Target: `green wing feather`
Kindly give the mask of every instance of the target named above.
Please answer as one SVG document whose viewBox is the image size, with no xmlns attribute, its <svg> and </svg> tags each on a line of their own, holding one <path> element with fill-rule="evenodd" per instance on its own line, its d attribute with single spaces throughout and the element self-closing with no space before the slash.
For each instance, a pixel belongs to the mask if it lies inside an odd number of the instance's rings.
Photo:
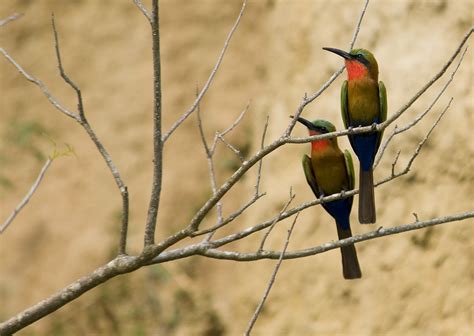
<svg viewBox="0 0 474 336">
<path fill-rule="evenodd" d="M 349 186 L 349 190 L 350 190 L 354 189 L 355 183 L 355 178 L 354 167 L 352 157 L 349 151 L 348 150 L 344 150 L 344 155 L 346 168 L 348 176 Z"/>
<path fill-rule="evenodd" d="M 352 157 L 349 151 L 348 150 L 344 150 L 344 155 L 346 170 L 349 183 L 349 190 L 353 190 L 355 187 L 355 178 L 354 167 Z M 350 207 L 352 209 L 353 197 L 349 197 Z"/>
<path fill-rule="evenodd" d="M 341 102 L 341 113 L 344 125 L 346 129 L 351 126 L 350 124 L 350 120 L 348 108 L 348 82 L 349 81 L 345 80 L 342 85 L 341 88 L 341 94 L 340 98 Z M 351 144 L 354 149 L 354 146 L 352 136 L 349 135 L 348 137 Z"/>
<path fill-rule="evenodd" d="M 340 95 L 341 103 L 341 113 L 343 121 L 345 128 L 348 128 L 349 124 L 348 103 L 348 82 L 349 81 L 345 80 L 342 85 L 341 90 L 341 97 Z"/>
<path fill-rule="evenodd" d="M 387 98 L 386 89 L 384 83 L 380 80 L 378 84 L 379 90 L 379 94 L 380 114 L 380 119 L 379 123 L 386 121 L 387 117 Z M 378 149 L 380 145 L 383 134 L 382 130 L 379 134 L 377 141 L 377 145 L 376 149 L 378 150 Z"/>
<path fill-rule="evenodd" d="M 303 168 L 307 182 L 311 188 L 316 197 L 318 198 L 320 197 L 320 193 L 319 188 L 317 184 L 312 165 L 311 160 L 308 155 L 304 155 L 302 161 Z"/>
</svg>

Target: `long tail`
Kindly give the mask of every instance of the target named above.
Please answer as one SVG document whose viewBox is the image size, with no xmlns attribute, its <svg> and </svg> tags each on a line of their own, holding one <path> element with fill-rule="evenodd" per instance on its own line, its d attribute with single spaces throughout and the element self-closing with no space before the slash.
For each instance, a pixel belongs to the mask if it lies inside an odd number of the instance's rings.
<svg viewBox="0 0 474 336">
<path fill-rule="evenodd" d="M 362 224 L 368 224 L 375 223 L 376 221 L 375 199 L 374 196 L 373 173 L 372 169 L 365 171 L 360 166 L 359 181 L 359 210 L 358 214 L 359 218 L 359 222 Z"/>
<path fill-rule="evenodd" d="M 343 275 L 345 279 L 356 279 L 361 278 L 362 275 L 357 256 L 356 250 L 354 245 L 350 245 L 339 248 L 341 249 L 342 263 L 343 271 Z M 343 239 L 347 238 L 352 237 L 352 233 L 350 227 L 347 229 L 342 229 L 339 224 L 336 224 L 337 228 L 338 234 L 339 239 Z"/>
</svg>

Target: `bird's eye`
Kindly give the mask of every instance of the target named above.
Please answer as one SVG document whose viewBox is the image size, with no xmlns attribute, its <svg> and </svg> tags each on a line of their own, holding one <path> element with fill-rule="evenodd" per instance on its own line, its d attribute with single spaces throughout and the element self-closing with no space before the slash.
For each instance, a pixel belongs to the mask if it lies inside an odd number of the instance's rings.
<svg viewBox="0 0 474 336">
<path fill-rule="evenodd" d="M 360 59 L 364 59 L 364 55 L 363 54 L 359 54 L 356 56 Z"/>
</svg>

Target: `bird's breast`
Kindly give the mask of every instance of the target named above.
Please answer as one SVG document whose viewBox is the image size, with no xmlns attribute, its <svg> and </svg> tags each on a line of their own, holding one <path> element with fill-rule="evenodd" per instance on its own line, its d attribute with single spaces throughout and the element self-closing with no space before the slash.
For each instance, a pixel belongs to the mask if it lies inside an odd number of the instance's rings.
<svg viewBox="0 0 474 336">
<path fill-rule="evenodd" d="M 317 184 L 321 188 L 325 195 L 337 193 L 344 189 L 348 189 L 348 183 L 344 157 L 342 151 L 328 150 L 324 152 L 312 152 L 312 160 L 313 168 Z"/>
<path fill-rule="evenodd" d="M 361 79 L 359 80 L 353 80 L 348 82 L 348 110 L 352 127 L 353 126 L 367 126 L 379 121 L 379 111 L 380 107 L 379 100 L 378 84 L 376 82 L 369 79 Z"/>
</svg>

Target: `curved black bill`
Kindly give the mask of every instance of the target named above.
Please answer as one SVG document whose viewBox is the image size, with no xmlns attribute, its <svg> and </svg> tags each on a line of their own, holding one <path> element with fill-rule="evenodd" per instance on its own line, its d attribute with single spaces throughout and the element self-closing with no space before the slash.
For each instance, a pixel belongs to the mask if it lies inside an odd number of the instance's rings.
<svg viewBox="0 0 474 336">
<path fill-rule="evenodd" d="M 342 50 L 334 48 L 325 47 L 321 48 L 323 49 L 330 52 L 334 53 L 348 60 L 353 59 L 353 56 L 350 54 Z"/>
<path fill-rule="evenodd" d="M 301 117 L 298 117 L 297 120 L 299 122 L 306 126 L 308 129 L 312 130 L 316 130 L 314 124 L 312 123 L 308 120 Z"/>
</svg>

